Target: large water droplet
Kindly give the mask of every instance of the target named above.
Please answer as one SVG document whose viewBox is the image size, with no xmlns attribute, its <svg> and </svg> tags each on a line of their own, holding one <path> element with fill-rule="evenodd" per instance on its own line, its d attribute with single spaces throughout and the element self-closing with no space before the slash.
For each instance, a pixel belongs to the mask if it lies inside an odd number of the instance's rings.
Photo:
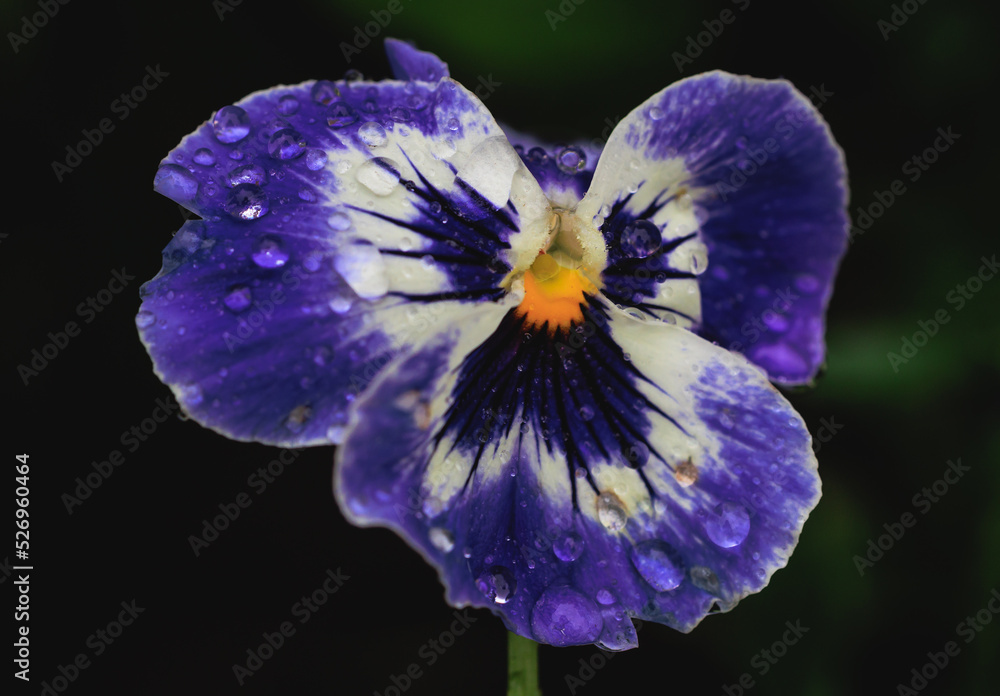
<svg viewBox="0 0 1000 696">
<path fill-rule="evenodd" d="M 628 257 L 643 258 L 650 256 L 661 247 L 662 239 L 659 228 L 652 222 L 646 219 L 638 219 L 625 226 L 621 234 L 620 245 L 623 253 Z"/>
<path fill-rule="evenodd" d="M 357 169 L 356 176 L 359 182 L 375 194 L 379 196 L 386 196 L 393 192 L 399 183 L 399 172 L 394 162 L 386 158 L 374 158 L 365 162 Z"/>
<path fill-rule="evenodd" d="M 505 604 L 510 600 L 516 591 L 516 581 L 512 572 L 504 566 L 493 565 L 479 576 L 476 581 L 477 588 L 489 599 L 497 604 Z"/>
<path fill-rule="evenodd" d="M 326 112 L 326 122 L 332 128 L 339 129 L 350 125 L 356 122 L 359 118 L 356 110 L 347 103 L 338 101 L 331 104 Z"/>
<path fill-rule="evenodd" d="M 231 191 L 224 206 L 225 211 L 235 218 L 243 220 L 253 220 L 261 217 L 269 211 L 269 201 L 267 196 L 257 185 L 249 184 L 240 184 Z"/>
<path fill-rule="evenodd" d="M 378 147 L 384 145 L 387 140 L 387 135 L 385 130 L 379 123 L 372 121 L 368 121 L 360 126 L 358 130 L 358 136 L 368 147 Z"/>
<path fill-rule="evenodd" d="M 312 149 L 307 152 L 305 161 L 307 168 L 314 172 L 324 168 L 328 161 L 328 157 L 325 151 L 317 149 Z"/>
<path fill-rule="evenodd" d="M 671 546 L 662 540 L 649 540 L 640 543 L 630 549 L 630 560 L 640 576 L 656 590 L 662 592 L 675 589 L 680 585 L 684 577 L 683 563 L 678 552 Z"/>
<path fill-rule="evenodd" d="M 214 164 L 216 160 L 215 154 L 208 148 L 199 148 L 194 152 L 193 161 L 197 164 L 204 166 L 210 166 Z"/>
<path fill-rule="evenodd" d="M 230 185 L 235 187 L 241 184 L 253 184 L 259 186 L 265 184 L 267 180 L 267 175 L 263 167 L 257 164 L 247 164 L 236 167 L 228 173 L 228 180 Z"/>
<path fill-rule="evenodd" d="M 388 290 L 389 284 L 385 269 L 384 261 L 378 249 L 371 244 L 354 244 L 341 250 L 334 263 L 336 269 L 358 296 L 367 299 L 374 299 L 384 296 Z"/>
<path fill-rule="evenodd" d="M 434 527 L 429 530 L 429 538 L 433 546 L 443 552 L 448 553 L 453 549 L 455 544 L 453 535 L 448 530 L 441 527 Z"/>
<path fill-rule="evenodd" d="M 607 606 L 616 602 L 615 598 L 611 591 L 606 588 L 603 588 L 597 591 L 596 598 L 599 604 Z"/>
<path fill-rule="evenodd" d="M 577 533 L 569 532 L 557 540 L 553 545 L 553 551 L 557 558 L 568 563 L 574 561 L 583 553 L 584 547 L 584 541 Z"/>
<path fill-rule="evenodd" d="M 329 104 L 340 95 L 339 90 L 331 81 L 325 80 L 319 80 L 311 87 L 311 96 L 315 102 L 325 105 Z"/>
<path fill-rule="evenodd" d="M 154 190 L 176 202 L 189 201 L 194 199 L 197 195 L 199 184 L 196 178 L 184 167 L 174 164 L 166 164 L 159 167 L 154 178 Z"/>
<path fill-rule="evenodd" d="M 750 527 L 750 520 L 748 511 L 740 504 L 733 502 L 723 502 L 715 508 L 714 513 L 707 516 L 704 523 L 705 529 L 713 543 L 722 548 L 731 548 L 739 545 L 747 538 Z"/>
<path fill-rule="evenodd" d="M 576 146 L 570 146 L 560 150 L 556 156 L 556 162 L 559 169 L 566 174 L 573 174 L 585 168 L 586 164 L 586 156 L 582 149 Z"/>
<path fill-rule="evenodd" d="M 248 115 L 242 108 L 235 106 L 226 106 L 216 112 L 212 122 L 213 133 L 220 142 L 228 144 L 238 142 L 247 136 L 250 131 L 250 119 Z"/>
<path fill-rule="evenodd" d="M 289 257 L 288 253 L 283 249 L 279 240 L 273 237 L 265 236 L 260 239 L 255 245 L 255 250 L 252 255 L 253 261 L 259 266 L 265 268 L 275 268 L 284 266 Z"/>
<path fill-rule="evenodd" d="M 239 286 L 231 289 L 224 299 L 224 304 L 229 308 L 235 312 L 239 312 L 244 310 L 250 306 L 252 302 L 252 294 L 250 288 L 245 286 Z"/>
<path fill-rule="evenodd" d="M 625 527 L 628 519 L 627 513 L 621 500 L 612 492 L 604 492 L 599 495 L 597 499 L 597 507 L 598 519 L 605 528 L 613 532 L 618 531 Z"/>
<path fill-rule="evenodd" d="M 282 160 L 290 160 L 300 156 L 306 151 L 306 141 L 298 132 L 290 128 L 282 128 L 274 133 L 270 138 L 268 142 L 268 152 L 273 157 Z"/>
<path fill-rule="evenodd" d="M 535 604 L 531 614 L 531 628 L 535 636 L 542 642 L 557 646 L 576 645 L 594 642 L 600 635 L 603 628 L 603 621 L 600 610 L 594 602 L 573 588 L 566 586 L 548 587 Z"/>
</svg>

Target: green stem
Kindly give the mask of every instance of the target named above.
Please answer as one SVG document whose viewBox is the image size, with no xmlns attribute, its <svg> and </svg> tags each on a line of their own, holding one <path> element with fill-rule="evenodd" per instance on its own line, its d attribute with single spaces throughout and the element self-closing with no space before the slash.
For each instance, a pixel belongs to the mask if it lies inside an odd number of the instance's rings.
<svg viewBox="0 0 1000 696">
<path fill-rule="evenodd" d="M 538 644 L 534 641 L 522 637 L 512 632 L 508 632 L 508 696 L 542 696 L 538 686 Z"/>
</svg>

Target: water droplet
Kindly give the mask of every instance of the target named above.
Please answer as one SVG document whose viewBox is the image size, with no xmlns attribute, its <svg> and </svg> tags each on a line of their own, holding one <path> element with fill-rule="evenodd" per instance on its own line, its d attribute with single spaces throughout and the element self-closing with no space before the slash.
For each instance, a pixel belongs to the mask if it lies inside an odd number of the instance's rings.
<svg viewBox="0 0 1000 696">
<path fill-rule="evenodd" d="M 389 282 L 386 274 L 384 261 L 378 249 L 371 244 L 354 244 L 341 250 L 334 263 L 336 269 L 358 296 L 367 299 L 374 299 L 384 296 L 388 290 Z"/>
<path fill-rule="evenodd" d="M 558 539 L 553 545 L 553 551 L 557 558 L 563 561 L 568 562 L 575 561 L 582 553 L 584 549 L 584 541 L 577 533 L 570 532 Z"/>
<path fill-rule="evenodd" d="M 231 191 L 224 206 L 225 211 L 235 218 L 243 220 L 253 220 L 261 217 L 269 211 L 269 201 L 267 196 L 257 185 L 249 184 L 240 184 Z"/>
<path fill-rule="evenodd" d="M 566 174 L 573 174 L 585 168 L 586 164 L 586 156 L 582 149 L 576 146 L 569 146 L 559 151 L 556 156 L 556 162 L 559 169 Z"/>
<path fill-rule="evenodd" d="M 663 592 L 675 589 L 680 585 L 684 577 L 683 563 L 678 552 L 666 542 L 654 539 L 641 542 L 630 549 L 630 560 L 641 577 L 657 591 Z"/>
<path fill-rule="evenodd" d="M 328 161 L 328 157 L 325 151 L 318 149 L 311 149 L 307 152 L 305 161 L 308 169 L 312 171 L 317 171 L 324 168 Z"/>
<path fill-rule="evenodd" d="M 637 258 L 645 258 L 657 251 L 661 247 L 662 239 L 659 228 L 652 222 L 646 219 L 638 219 L 625 226 L 621 234 L 620 245 L 622 252 L 627 256 Z"/>
<path fill-rule="evenodd" d="M 156 320 L 155 316 L 151 311 L 143 310 L 136 315 L 135 322 L 138 328 L 145 328 L 154 324 Z"/>
<path fill-rule="evenodd" d="M 303 261 L 303 267 L 309 272 L 315 272 L 319 270 L 322 265 L 323 259 L 324 258 L 322 252 L 314 251 L 306 255 Z"/>
<path fill-rule="evenodd" d="M 756 568 L 754 572 L 756 577 L 759 581 L 763 581 L 766 577 L 766 571 L 762 568 Z"/>
<path fill-rule="evenodd" d="M 368 121 L 360 126 L 358 130 L 358 135 L 362 142 L 369 147 L 378 147 L 384 145 L 387 140 L 387 135 L 385 130 L 379 123 L 372 121 Z"/>
<path fill-rule="evenodd" d="M 688 246 L 690 250 L 689 268 L 690 272 L 696 275 L 701 275 L 708 268 L 708 251 L 706 246 L 700 242 L 696 242 Z"/>
<path fill-rule="evenodd" d="M 198 148 L 193 155 L 193 161 L 198 164 L 204 166 L 210 166 L 215 164 L 216 158 L 214 153 L 209 148 Z"/>
<path fill-rule="evenodd" d="M 763 323 L 772 331 L 778 333 L 782 333 L 786 331 L 790 328 L 790 324 L 787 318 L 781 314 L 767 309 L 762 316 Z"/>
<path fill-rule="evenodd" d="M 154 178 L 154 190 L 176 202 L 189 201 L 196 197 L 199 186 L 197 179 L 184 167 L 174 164 L 166 164 L 159 167 Z"/>
<path fill-rule="evenodd" d="M 452 117 L 447 120 L 446 125 L 447 128 L 452 131 L 456 131 L 459 130 L 460 124 L 459 119 Z"/>
<path fill-rule="evenodd" d="M 604 492 L 598 496 L 596 505 L 597 507 L 598 519 L 605 528 L 613 532 L 619 531 L 625 527 L 628 519 L 627 513 L 621 500 L 612 492 Z"/>
<path fill-rule="evenodd" d="M 590 421 L 594 416 L 594 411 L 587 406 L 582 406 L 579 410 L 579 414 L 581 419 L 585 421 Z"/>
<path fill-rule="evenodd" d="M 290 160 L 300 156 L 306 151 L 306 141 L 298 132 L 290 128 L 283 128 L 276 131 L 270 138 L 268 142 L 268 152 L 273 157 L 282 160 Z"/>
<path fill-rule="evenodd" d="M 690 458 L 678 464 L 676 468 L 674 474 L 676 481 L 683 487 L 687 487 L 693 485 L 698 479 L 699 475 L 698 470 Z"/>
<path fill-rule="evenodd" d="M 244 310 L 250 306 L 252 302 L 252 294 L 250 288 L 245 286 L 238 286 L 231 289 L 224 299 L 224 303 L 227 307 L 235 312 L 239 312 Z"/>
<path fill-rule="evenodd" d="M 637 441 L 622 450 L 625 458 L 625 462 L 628 467 L 636 469 L 642 467 L 648 462 L 650 455 L 650 448 L 643 442 Z"/>
<path fill-rule="evenodd" d="M 429 530 L 429 538 L 433 546 L 442 552 L 447 553 L 451 551 L 455 546 L 453 535 L 447 530 L 441 527 L 434 527 Z"/>
<path fill-rule="evenodd" d="M 359 117 L 357 111 L 351 106 L 344 102 L 337 101 L 331 104 L 326 112 L 326 123 L 332 128 L 339 129 L 350 125 L 356 122 Z"/>
<path fill-rule="evenodd" d="M 302 431 L 305 424 L 311 416 L 311 408 L 307 405 L 300 405 L 293 409 L 285 421 L 285 427 L 293 433 L 298 433 Z"/>
<path fill-rule="evenodd" d="M 196 384 L 190 384 L 180 386 L 180 399 L 188 406 L 196 406 L 203 401 L 203 395 L 201 387 Z"/>
<path fill-rule="evenodd" d="M 365 162 L 357 169 L 356 176 L 358 181 L 373 193 L 379 196 L 387 196 L 395 190 L 399 183 L 399 173 L 396 163 L 386 158 L 374 158 Z"/>
<path fill-rule="evenodd" d="M 329 104 L 340 95 L 339 89 L 331 81 L 325 80 L 318 80 L 312 87 L 310 91 L 312 97 L 315 102 L 325 105 Z"/>
<path fill-rule="evenodd" d="M 250 119 L 247 113 L 242 108 L 235 106 L 226 106 L 216 112 L 212 122 L 213 133 L 220 142 L 228 144 L 238 142 L 246 137 L 250 131 Z"/>
<path fill-rule="evenodd" d="M 803 274 L 796 277 L 794 282 L 797 289 L 806 293 L 815 293 L 821 288 L 821 282 L 817 277 L 810 274 Z"/>
<path fill-rule="evenodd" d="M 696 566 L 691 568 L 690 573 L 692 583 L 697 587 L 712 594 L 717 594 L 720 588 L 719 581 L 715 573 L 708 568 L 703 566 Z"/>
<path fill-rule="evenodd" d="M 265 236 L 256 243 L 252 258 L 257 265 L 264 268 L 275 268 L 284 266 L 289 257 L 288 253 L 283 249 L 279 240 L 273 237 Z"/>
<path fill-rule="evenodd" d="M 605 606 L 613 604 L 616 601 L 614 595 L 607 588 L 602 588 L 597 592 L 596 597 L 598 603 Z"/>
<path fill-rule="evenodd" d="M 715 508 L 714 513 L 706 517 L 704 525 L 710 539 L 718 546 L 722 548 L 731 548 L 739 545 L 747 538 L 750 527 L 750 520 L 748 511 L 740 504 L 733 502 L 723 502 Z"/>
<path fill-rule="evenodd" d="M 532 608 L 531 617 L 532 632 L 542 642 L 558 646 L 574 645 L 592 643 L 600 636 L 604 624 L 600 610 L 594 602 L 576 590 L 567 586 L 548 587 Z"/>
<path fill-rule="evenodd" d="M 656 106 L 651 106 L 648 112 L 649 118 L 654 121 L 658 121 L 662 119 L 664 115 L 662 109 Z"/>
<path fill-rule="evenodd" d="M 342 212 L 335 212 L 327 218 L 327 223 L 333 230 L 340 231 L 345 231 L 351 228 L 352 223 L 350 217 L 346 214 Z"/>
<path fill-rule="evenodd" d="M 516 581 L 512 572 L 504 566 L 494 565 L 479 576 L 476 581 L 477 588 L 489 599 L 498 604 L 506 604 L 512 597 L 516 591 Z"/>
<path fill-rule="evenodd" d="M 237 186 L 241 184 L 251 184 L 259 186 L 265 184 L 267 180 L 267 175 L 263 167 L 257 164 L 247 164 L 236 167 L 228 173 L 228 181 L 231 186 Z"/>
<path fill-rule="evenodd" d="M 398 122 L 408 122 L 411 118 L 409 110 L 403 107 L 395 107 L 390 110 L 389 115 L 392 120 Z"/>
</svg>

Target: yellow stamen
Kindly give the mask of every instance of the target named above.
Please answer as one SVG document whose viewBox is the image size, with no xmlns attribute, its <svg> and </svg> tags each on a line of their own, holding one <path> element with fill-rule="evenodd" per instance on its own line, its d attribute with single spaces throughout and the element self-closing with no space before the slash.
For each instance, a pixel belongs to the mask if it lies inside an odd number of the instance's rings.
<svg viewBox="0 0 1000 696">
<path fill-rule="evenodd" d="M 579 270 L 561 265 L 552 255 L 542 252 L 524 275 L 524 297 L 517 310 L 518 316 L 524 317 L 526 326 L 537 329 L 547 326 L 550 334 L 554 334 L 560 328 L 567 329 L 583 320 L 581 305 L 586 303 L 585 293 L 594 294 L 597 290 L 593 283 Z"/>
</svg>

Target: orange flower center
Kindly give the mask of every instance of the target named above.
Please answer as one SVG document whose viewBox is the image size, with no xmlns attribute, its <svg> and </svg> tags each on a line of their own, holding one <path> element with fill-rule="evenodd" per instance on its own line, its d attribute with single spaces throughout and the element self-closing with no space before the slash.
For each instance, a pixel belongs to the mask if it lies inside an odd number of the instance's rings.
<svg viewBox="0 0 1000 696">
<path fill-rule="evenodd" d="M 594 294 L 597 290 L 594 284 L 579 270 L 562 266 L 549 254 L 542 252 L 524 275 L 525 295 L 517 310 L 517 315 L 523 317 L 527 326 L 537 329 L 547 326 L 548 332 L 553 335 L 559 328 L 567 329 L 583 320 L 582 305 L 586 304 L 585 293 Z"/>
</svg>

